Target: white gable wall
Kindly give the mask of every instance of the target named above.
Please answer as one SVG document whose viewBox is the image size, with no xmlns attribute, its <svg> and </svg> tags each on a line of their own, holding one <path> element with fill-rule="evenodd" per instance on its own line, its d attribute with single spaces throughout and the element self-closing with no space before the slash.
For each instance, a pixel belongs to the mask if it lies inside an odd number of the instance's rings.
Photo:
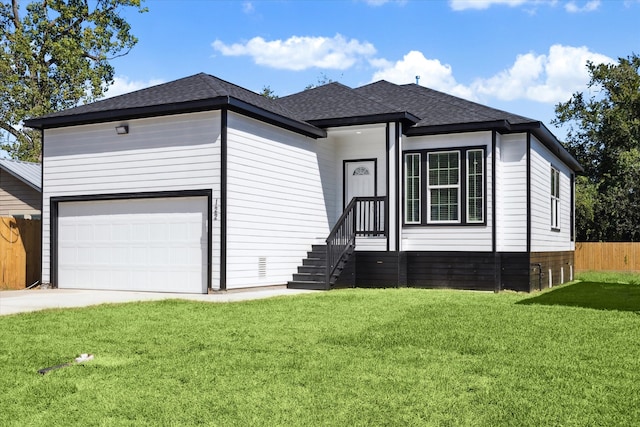
<svg viewBox="0 0 640 427">
<path fill-rule="evenodd" d="M 531 252 L 566 251 L 575 250 L 575 243 L 570 241 L 571 233 L 570 217 L 572 208 L 571 203 L 571 170 L 563 163 L 548 149 L 532 135 L 531 140 L 531 226 Z M 550 201 L 551 181 L 550 174 L 551 166 L 560 171 L 560 231 L 551 231 L 551 205 Z"/>
<path fill-rule="evenodd" d="M 385 133 L 386 125 L 373 125 L 344 127 L 328 130 L 329 138 L 334 145 L 335 153 L 335 177 L 337 181 L 336 206 L 336 220 L 343 212 L 345 206 L 344 199 L 344 161 L 349 160 L 376 159 L 377 167 L 377 196 L 386 196 L 386 138 Z"/>
<path fill-rule="evenodd" d="M 306 137 L 230 112 L 228 119 L 227 150 L 227 289 L 285 283 L 290 280 L 315 241 L 328 235 L 335 196 L 334 163 L 333 152 L 324 141 Z"/>
<path fill-rule="evenodd" d="M 506 135 L 499 135 L 500 156 L 497 165 L 498 172 L 496 185 L 497 201 L 497 251 L 502 252 L 526 252 L 527 248 L 527 177 L 526 173 L 527 167 L 527 153 L 526 134 L 510 134 Z"/>
<path fill-rule="evenodd" d="M 115 129 L 119 122 L 96 124 L 45 130 L 44 137 L 43 174 L 43 282 L 50 282 L 50 198 L 62 196 L 82 196 L 102 194 L 137 193 L 190 190 L 213 190 L 213 203 L 219 203 L 220 193 L 220 112 L 204 112 L 142 119 L 128 120 L 129 135 L 117 135 Z M 216 287 L 219 282 L 219 222 L 214 219 L 213 230 L 213 262 L 212 286 Z"/>
<path fill-rule="evenodd" d="M 474 251 L 481 252 L 492 251 L 492 232 L 491 228 L 492 218 L 491 208 L 493 195 L 491 190 L 492 174 L 491 166 L 492 132 L 474 132 L 456 134 L 409 137 L 403 139 L 403 150 L 413 150 L 451 148 L 478 146 L 484 146 L 486 159 L 486 225 L 470 226 L 447 225 L 427 226 L 403 226 L 402 231 L 401 251 Z M 426 171 L 422 171 L 422 179 L 426 179 Z M 405 212 L 401 212 L 401 222 Z M 403 157 L 400 162 L 405 162 Z"/>
</svg>

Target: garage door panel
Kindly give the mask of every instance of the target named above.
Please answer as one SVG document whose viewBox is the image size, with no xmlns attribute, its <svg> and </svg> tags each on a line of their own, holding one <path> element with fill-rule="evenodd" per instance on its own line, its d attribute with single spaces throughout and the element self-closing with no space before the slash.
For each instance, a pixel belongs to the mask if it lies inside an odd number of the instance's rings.
<svg viewBox="0 0 640 427">
<path fill-rule="evenodd" d="M 207 197 L 189 197 L 185 198 L 170 198 L 69 202 L 60 202 L 58 209 L 58 286 L 62 288 L 73 288 L 202 293 L 206 292 L 207 244 Z"/>
</svg>

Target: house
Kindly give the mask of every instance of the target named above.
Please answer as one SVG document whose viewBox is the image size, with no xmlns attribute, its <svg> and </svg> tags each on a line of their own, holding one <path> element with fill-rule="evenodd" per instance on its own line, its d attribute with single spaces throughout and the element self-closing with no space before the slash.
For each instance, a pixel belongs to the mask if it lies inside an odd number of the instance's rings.
<svg viewBox="0 0 640 427">
<path fill-rule="evenodd" d="M 381 81 L 353 89 L 336 82 L 273 100 L 207 74 L 197 75 L 27 121 L 26 125 L 43 131 L 43 281 L 60 287 L 203 293 L 216 290 L 284 284 L 296 288 L 328 289 L 334 286 L 399 286 L 530 291 L 572 280 L 574 252 L 574 176 L 583 169 L 541 122 L 481 105 L 413 84 L 399 85 Z"/>
<path fill-rule="evenodd" d="M 41 164 L 0 158 L 0 216 L 8 216 L 32 218 L 39 218 L 41 211 Z"/>
</svg>

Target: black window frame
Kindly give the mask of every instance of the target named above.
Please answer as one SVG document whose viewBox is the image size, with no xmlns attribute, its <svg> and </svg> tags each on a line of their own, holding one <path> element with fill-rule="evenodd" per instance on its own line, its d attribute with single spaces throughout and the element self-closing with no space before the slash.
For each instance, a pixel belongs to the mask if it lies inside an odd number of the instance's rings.
<svg viewBox="0 0 640 427">
<path fill-rule="evenodd" d="M 404 161 L 406 154 L 420 154 L 420 209 L 422 213 L 420 216 L 420 223 L 406 223 L 406 213 L 403 211 L 402 220 L 403 227 L 481 227 L 487 225 L 487 212 L 488 208 L 487 185 L 487 179 L 488 147 L 485 145 L 478 145 L 474 146 L 452 147 L 432 149 L 415 149 L 403 151 L 402 190 L 402 200 L 403 206 L 406 206 L 406 162 Z M 427 185 L 429 169 L 428 168 L 428 153 L 454 152 L 453 151 L 459 152 L 458 160 L 459 162 L 460 183 L 459 188 L 458 201 L 460 209 L 460 213 L 458 222 L 429 222 L 429 208 L 427 200 L 428 185 Z M 483 206 L 482 210 L 483 216 L 483 221 L 469 222 L 467 212 L 468 195 L 467 188 L 468 184 L 467 163 L 467 151 L 482 150 L 483 154 Z"/>
</svg>

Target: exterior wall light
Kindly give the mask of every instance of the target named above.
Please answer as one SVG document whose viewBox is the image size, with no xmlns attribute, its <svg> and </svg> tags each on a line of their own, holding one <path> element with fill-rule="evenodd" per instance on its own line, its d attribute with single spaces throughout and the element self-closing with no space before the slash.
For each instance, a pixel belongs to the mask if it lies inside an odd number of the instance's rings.
<svg viewBox="0 0 640 427">
<path fill-rule="evenodd" d="M 119 125 L 121 126 L 116 126 L 116 128 L 115 128 L 118 135 L 124 135 L 129 133 L 129 129 L 128 125 Z"/>
</svg>

